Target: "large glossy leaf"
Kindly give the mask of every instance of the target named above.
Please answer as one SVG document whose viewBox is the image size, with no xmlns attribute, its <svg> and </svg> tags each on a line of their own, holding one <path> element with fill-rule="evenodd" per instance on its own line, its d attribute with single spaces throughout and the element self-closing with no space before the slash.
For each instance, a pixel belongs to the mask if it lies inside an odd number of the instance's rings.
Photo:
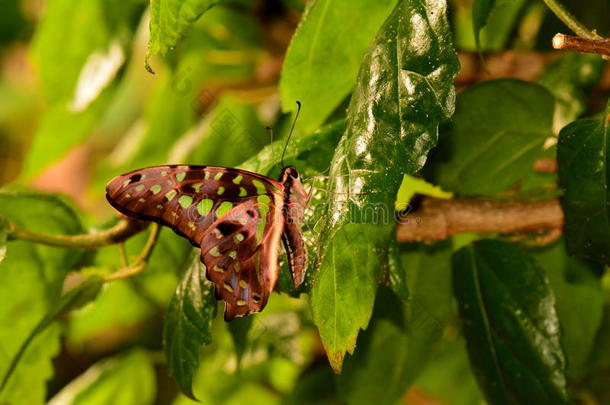
<svg viewBox="0 0 610 405">
<path fill-rule="evenodd" d="M 462 324 L 470 359 L 475 375 L 490 404 L 561 404 L 566 403 L 566 383 L 564 354 L 560 342 L 560 328 L 555 306 L 555 298 L 545 274 L 524 251 L 508 243 L 497 240 L 481 240 L 459 250 L 453 256 L 453 283 L 454 293 L 458 301 Z"/>
<path fill-rule="evenodd" d="M 149 51 L 149 55 L 164 54 L 175 47 L 179 41 L 188 31 L 194 22 L 204 13 L 219 2 L 221 0 L 153 0 L 151 4 L 150 34 Z"/>
<path fill-rule="evenodd" d="M 63 280 L 67 271 L 73 267 L 81 255 L 77 252 L 71 252 L 66 249 L 36 245 L 22 241 L 9 241 L 5 259 L 0 264 L 0 356 L 0 375 L 4 376 L 8 369 L 11 361 L 36 325 L 50 309 L 59 296 Z M 58 198 L 30 193 L 0 193 L 0 216 L 31 231 L 44 233 L 67 234 L 81 233 L 83 230 L 74 211 Z M 40 404 L 44 403 L 46 388 L 46 381 L 52 374 L 51 358 L 59 351 L 59 341 L 58 328 L 51 326 L 32 341 L 0 396 L 0 403 L 17 403 Z"/>
<path fill-rule="evenodd" d="M 545 269 L 556 298 L 556 306 L 559 319 L 562 329 L 562 345 L 566 353 L 568 377 L 575 382 L 586 373 L 588 363 L 598 330 L 602 324 L 604 307 L 604 301 L 601 283 L 597 275 L 603 273 L 603 266 L 572 258 L 567 255 L 563 241 L 559 241 L 551 246 L 538 249 L 532 252 L 538 264 Z"/>
<path fill-rule="evenodd" d="M 392 237 L 394 200 L 404 174 L 416 172 L 425 162 L 427 153 L 436 142 L 439 123 L 452 114 L 454 97 L 453 78 L 459 68 L 445 14 L 445 1 L 419 1 L 400 1 L 379 32 L 364 60 L 349 107 L 346 129 L 333 158 L 330 173 L 330 188 L 333 192 L 325 220 L 319 225 L 321 254 L 320 268 L 311 296 L 313 316 L 332 366 L 339 371 L 346 351 L 352 352 L 359 330 L 366 327 L 371 316 L 380 268 L 386 264 L 388 240 Z"/>
<path fill-rule="evenodd" d="M 299 124 L 307 132 L 317 129 L 348 94 L 354 85 L 362 58 L 381 25 L 396 4 L 396 0 L 362 0 L 357 2 L 346 0 L 314 0 L 309 2 L 286 54 L 280 84 L 282 104 L 285 111 L 294 111 L 296 99 L 303 103 Z"/>
<path fill-rule="evenodd" d="M 511 79 L 498 79 L 480 83 L 459 94 L 457 99 L 456 110 L 451 131 L 441 141 L 435 163 L 435 180 L 445 189 L 464 195 L 487 196 L 497 194 L 511 187 L 533 170 L 534 161 L 542 154 L 544 141 L 552 135 L 552 125 L 554 106 L 553 97 L 542 86 Z"/>
<path fill-rule="evenodd" d="M 568 252 L 579 257 L 610 264 L 610 126 L 609 122 L 610 103 L 601 118 L 584 119 L 576 121 L 564 128 L 560 133 L 557 154 L 560 184 L 565 196 L 562 201 L 565 217 L 565 235 Z"/>
<path fill-rule="evenodd" d="M 216 313 L 216 302 L 212 285 L 205 279 L 205 272 L 198 256 L 195 256 L 191 266 L 184 275 L 171 301 L 167 312 L 164 333 L 164 345 L 169 368 L 183 393 L 193 399 L 192 382 L 199 365 L 199 355 L 202 345 L 211 343 L 211 323 Z"/>
<path fill-rule="evenodd" d="M 155 370 L 151 358 L 145 353 L 141 351 L 133 351 L 128 354 L 100 361 L 92 366 L 80 376 L 73 380 L 51 399 L 48 405 L 105 405 L 111 403 L 117 405 L 150 405 L 154 403 L 156 390 Z"/>
</svg>

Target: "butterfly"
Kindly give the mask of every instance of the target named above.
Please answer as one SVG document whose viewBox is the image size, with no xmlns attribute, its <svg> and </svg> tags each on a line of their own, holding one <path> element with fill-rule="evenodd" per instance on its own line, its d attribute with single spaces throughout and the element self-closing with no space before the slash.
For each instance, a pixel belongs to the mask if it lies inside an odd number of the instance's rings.
<svg viewBox="0 0 610 405">
<path fill-rule="evenodd" d="M 111 180 L 106 187 L 106 197 L 110 204 L 120 212 L 130 217 L 157 222 L 169 227 L 201 249 L 201 260 L 205 268 L 207 278 L 214 284 L 217 298 L 225 301 L 224 319 L 228 320 L 263 310 L 277 282 L 279 271 L 280 238 L 284 245 L 293 282 L 296 288 L 303 282 L 307 266 L 307 251 L 301 231 L 303 216 L 309 197 L 298 171 L 292 166 L 283 168 L 279 181 L 248 171 L 216 166 L 184 165 L 166 165 L 145 168 L 129 172 Z"/>
</svg>

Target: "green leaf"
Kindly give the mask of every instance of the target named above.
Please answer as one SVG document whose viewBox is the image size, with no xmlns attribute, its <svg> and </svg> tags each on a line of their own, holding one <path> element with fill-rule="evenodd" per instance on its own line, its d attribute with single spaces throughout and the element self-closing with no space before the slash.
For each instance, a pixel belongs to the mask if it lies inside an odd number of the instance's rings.
<svg viewBox="0 0 610 405">
<path fill-rule="evenodd" d="M 183 36 L 187 34 L 193 23 L 204 13 L 219 2 L 219 0 L 156 0 L 151 2 L 149 56 L 159 54 L 163 55 L 175 47 Z"/>
<path fill-rule="evenodd" d="M 392 320 L 400 311 L 402 304 L 398 299 L 386 290 L 382 289 L 377 296 L 374 316 L 368 329 L 361 334 L 358 340 L 358 350 L 353 357 L 346 359 L 344 369 L 341 375 L 337 377 L 339 397 L 350 405 L 355 405 L 376 403 L 381 404 L 396 404 L 405 391 L 408 385 L 405 374 L 406 359 L 410 353 L 408 347 L 408 337 L 401 318 L 397 322 Z"/>
<path fill-rule="evenodd" d="M 407 301 L 401 302 L 384 288 L 379 291 L 371 324 L 358 338 L 358 348 L 353 357 L 347 359 L 342 374 L 337 377 L 341 397 L 351 404 L 363 404 L 375 401 L 384 404 L 395 404 L 407 389 L 421 373 L 436 350 L 451 316 L 450 259 L 452 250 L 450 240 L 431 246 L 412 244 L 401 247 L 402 264 L 408 272 L 410 297 Z"/>
<path fill-rule="evenodd" d="M 454 195 L 450 192 L 445 191 L 440 187 L 432 184 L 421 178 L 405 175 L 403 178 L 401 185 L 397 193 L 395 207 L 395 211 L 401 211 L 407 208 L 408 204 L 413 197 L 417 194 L 429 196 L 442 199 L 449 199 Z"/>
<path fill-rule="evenodd" d="M 49 108 L 44 114 L 42 120 L 35 134 L 26 159 L 22 174 L 23 178 L 30 179 L 55 162 L 65 156 L 74 147 L 78 145 L 91 135 L 95 127 L 111 100 L 112 89 L 108 89 L 84 111 L 76 112 L 70 111 L 69 107 L 61 103 L 57 103 Z"/>
<path fill-rule="evenodd" d="M 483 27 L 487 25 L 488 18 L 497 0 L 474 0 L 472 8 L 472 14 L 473 26 L 475 41 L 477 48 L 481 47 L 480 46 L 480 31 Z"/>
<path fill-rule="evenodd" d="M 331 163 L 330 188 L 333 192 L 324 222 L 320 224 L 320 269 L 311 294 L 312 312 L 332 367 L 339 372 L 346 351 L 353 352 L 359 330 L 366 327 L 371 315 L 381 268 L 387 265 L 388 242 L 394 235 L 393 217 L 395 197 L 404 174 L 418 171 L 425 162 L 427 153 L 436 142 L 439 123 L 452 115 L 454 96 L 453 78 L 459 68 L 445 14 L 446 5 L 443 0 L 428 2 L 401 0 L 379 32 L 364 60 L 349 107 L 346 129 Z"/>
<path fill-rule="evenodd" d="M 367 327 L 372 311 L 381 268 L 385 265 L 387 258 L 383 257 L 384 249 L 390 236 L 393 236 L 393 227 L 372 227 L 366 224 L 347 224 L 337 233 L 327 247 L 326 256 L 311 292 L 311 304 L 314 322 L 318 328 L 326 352 L 331 365 L 336 372 L 341 371 L 345 350 L 353 354 L 359 330 Z M 381 246 L 372 245 L 371 241 L 381 241 Z M 360 253 L 355 256 L 353 252 Z"/>
<path fill-rule="evenodd" d="M 170 303 L 166 316 L 166 320 L 164 328 L 164 345 L 169 368 L 176 380 L 182 392 L 189 397 L 194 399 L 192 388 L 193 377 L 199 366 L 199 353 L 202 345 L 211 343 L 211 323 L 216 313 L 216 302 L 212 285 L 205 280 L 205 270 L 197 255 L 193 261 L 191 266 L 184 275 Z"/>
<path fill-rule="evenodd" d="M 142 405 L 151 405 L 155 402 L 156 386 L 156 380 L 154 366 L 148 355 L 141 351 L 135 350 L 127 354 L 100 361 L 92 366 L 84 373 L 72 381 L 51 399 L 48 405 L 104 405 L 108 404 L 123 405 L 137 404 Z"/>
<path fill-rule="evenodd" d="M 519 13 L 526 1 L 522 0 L 475 0 L 472 7 L 472 21 L 474 38 L 474 42 L 477 50 L 500 51 L 506 47 L 506 43 L 510 36 L 519 17 Z"/>
<path fill-rule="evenodd" d="M 94 0 L 76 3 L 70 0 L 54 0 L 49 2 L 45 8 L 42 21 L 35 33 L 31 47 L 32 57 L 41 79 L 42 88 L 49 102 L 68 100 L 72 97 L 81 69 L 92 52 L 99 49 L 105 49 L 114 33 L 110 29 L 107 23 L 104 7 L 104 0 Z"/>
<path fill-rule="evenodd" d="M 5 375 L 12 359 L 33 329 L 49 310 L 60 295 L 63 280 L 68 270 L 73 268 L 82 255 L 78 252 L 21 241 L 10 241 L 5 259 L 0 264 L 0 296 L 2 300 L 0 307 L 0 377 Z M 18 193 L 0 192 L 0 216 L 7 218 L 11 222 L 34 232 L 54 234 L 74 234 L 83 232 L 82 226 L 73 210 L 60 199 L 56 197 L 31 193 Z M 7 385 L 0 395 L 0 403 L 14 403 L 43 404 L 46 394 L 46 382 L 53 372 L 51 360 L 59 350 L 59 328 L 52 326 L 35 338 L 24 354 Z"/>
<path fill-rule="evenodd" d="M 12 358 L 9 366 L 0 382 L 0 392 L 4 389 L 8 381 L 25 352 L 34 339 L 39 335 L 55 321 L 70 311 L 81 307 L 85 304 L 95 299 L 101 288 L 103 283 L 99 277 L 91 277 L 80 284 L 62 296 L 57 303 L 55 303 L 47 313 L 34 328 L 21 345 L 16 353 Z"/>
<path fill-rule="evenodd" d="M 435 163 L 435 182 L 445 189 L 464 195 L 490 196 L 506 190 L 514 185 L 532 171 L 535 160 L 542 154 L 544 141 L 553 135 L 552 128 L 554 101 L 551 95 L 541 86 L 512 79 L 497 79 L 483 82 L 472 87 L 458 95 L 456 109 L 451 130 L 441 141 Z"/>
<path fill-rule="evenodd" d="M 454 293 L 458 301 L 463 330 L 473 370 L 490 404 L 518 404 L 525 403 L 548 404 L 566 404 L 566 388 L 565 361 L 560 342 L 560 328 L 555 306 L 555 298 L 544 273 L 526 253 L 511 244 L 496 240 L 481 240 L 459 250 L 453 257 L 453 283 Z"/>
<path fill-rule="evenodd" d="M 538 82 L 549 90 L 556 100 L 555 114 L 553 127 L 555 134 L 559 132 L 562 128 L 580 116 L 587 109 L 588 96 L 593 87 L 600 81 L 605 63 L 603 59 L 596 55 L 577 53 L 569 53 L 549 66 Z"/>
<path fill-rule="evenodd" d="M 386 18 L 396 4 L 396 0 L 363 0 L 356 2 L 345 0 L 315 0 L 309 2 L 286 54 L 280 82 L 280 89 L 283 111 L 296 111 L 295 101 L 300 100 L 303 105 L 298 124 L 307 132 L 317 129 L 349 93 L 354 85 L 362 59 L 375 35 Z"/>
<path fill-rule="evenodd" d="M 562 329 L 562 345 L 566 354 L 569 376 L 572 381 L 576 381 L 586 373 L 588 364 L 595 341 L 596 334 L 602 323 L 604 299 L 600 281 L 596 274 L 602 274 L 603 266 L 585 262 L 572 258 L 567 255 L 563 241 L 559 241 L 551 246 L 534 250 L 534 256 L 541 267 L 545 269 L 549 278 L 550 284 L 556 296 L 556 306 L 559 319 Z M 586 307 L 586 311 L 581 310 Z"/>
<path fill-rule="evenodd" d="M 228 323 L 227 326 L 232 338 L 234 344 L 235 350 L 237 357 L 238 363 L 240 362 L 242 357 L 246 350 L 248 342 L 248 333 L 252 327 L 253 316 L 247 316 L 245 317 L 237 318 Z"/>
<path fill-rule="evenodd" d="M 581 258 L 593 260 L 610 265 L 610 160 L 609 156 L 610 144 L 610 102 L 602 118 L 594 118 L 578 120 L 567 126 L 560 132 L 557 155 L 560 185 L 564 193 L 562 201 L 565 218 L 565 235 L 568 252 Z"/>
</svg>

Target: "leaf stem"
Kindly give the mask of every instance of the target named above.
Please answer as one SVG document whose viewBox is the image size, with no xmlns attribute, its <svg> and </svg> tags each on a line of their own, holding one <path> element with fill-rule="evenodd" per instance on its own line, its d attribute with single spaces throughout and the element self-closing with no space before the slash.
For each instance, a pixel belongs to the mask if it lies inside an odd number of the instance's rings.
<svg viewBox="0 0 610 405">
<path fill-rule="evenodd" d="M 7 236 L 9 240 L 22 240 L 51 246 L 64 247 L 75 249 L 94 249 L 122 242 L 145 229 L 148 225 L 148 222 L 123 219 L 114 226 L 108 229 L 102 231 L 89 234 L 71 235 L 51 235 L 32 232 L 18 226 L 13 223 L 9 223 Z"/>
<path fill-rule="evenodd" d="M 577 20 L 575 16 L 568 11 L 558 0 L 543 0 L 547 7 L 569 28 L 576 34 L 581 37 L 591 39 L 598 39 L 601 37 L 594 32 L 590 30 Z"/>
<path fill-rule="evenodd" d="M 146 243 L 140 254 L 132 265 L 124 267 L 113 273 L 102 278 L 104 282 L 108 282 L 128 278 L 140 273 L 145 269 L 151 254 L 158 238 L 160 230 L 160 225 L 153 223 Z"/>
</svg>

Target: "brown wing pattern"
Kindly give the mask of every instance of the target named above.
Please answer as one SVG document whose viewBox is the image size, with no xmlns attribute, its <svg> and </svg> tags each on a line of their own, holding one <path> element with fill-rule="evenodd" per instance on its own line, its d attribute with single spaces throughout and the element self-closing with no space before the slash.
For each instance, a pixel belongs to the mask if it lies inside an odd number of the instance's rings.
<svg viewBox="0 0 610 405">
<path fill-rule="evenodd" d="M 225 319 L 229 320 L 235 317 L 262 310 L 275 286 L 278 273 L 279 242 L 283 228 L 282 206 L 283 202 L 283 186 L 279 183 L 254 173 L 221 167 L 172 165 L 146 168 L 128 173 L 113 179 L 107 186 L 107 200 L 119 211 L 129 216 L 158 222 L 171 228 L 179 234 L 186 237 L 196 246 L 201 248 L 201 258 L 206 267 L 207 278 L 215 284 L 218 297 L 226 302 Z"/>
</svg>

